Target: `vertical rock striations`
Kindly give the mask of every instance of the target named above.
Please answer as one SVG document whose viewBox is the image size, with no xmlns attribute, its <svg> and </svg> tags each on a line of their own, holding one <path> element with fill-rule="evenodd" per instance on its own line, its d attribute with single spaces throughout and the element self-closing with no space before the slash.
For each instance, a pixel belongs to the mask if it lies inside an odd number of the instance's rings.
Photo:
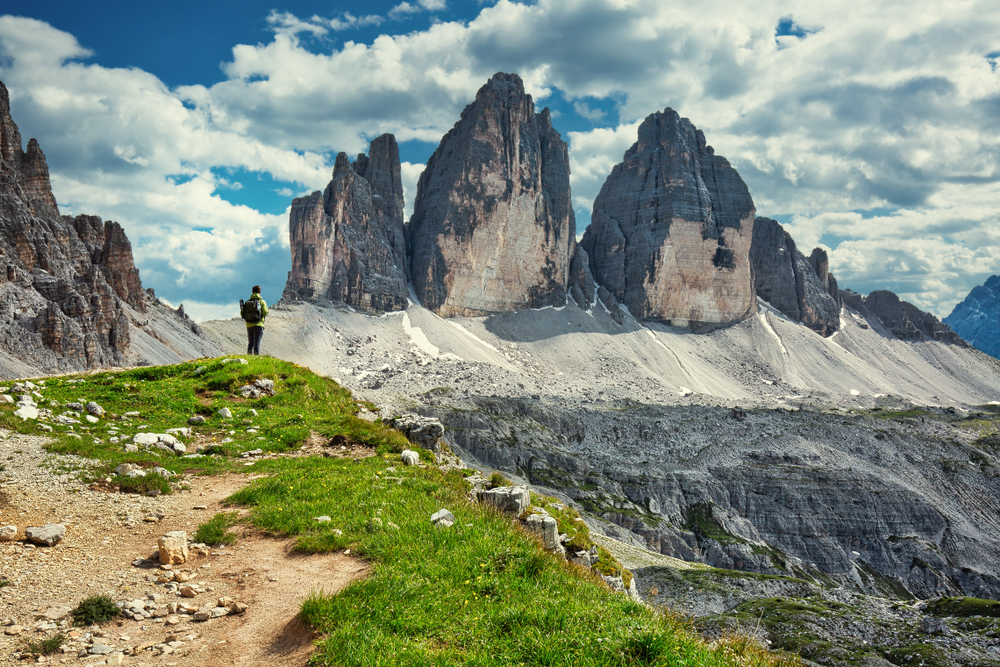
<svg viewBox="0 0 1000 667">
<path fill-rule="evenodd" d="M 754 223 L 750 256 L 753 269 L 755 294 L 790 318 L 804 324 L 823 336 L 829 336 L 839 328 L 839 317 L 840 309 L 835 277 L 828 272 L 829 262 L 826 252 L 817 247 L 807 259 L 797 248 L 794 241 L 777 221 L 759 216 Z"/>
<path fill-rule="evenodd" d="M 46 160 L 35 138 L 29 141 L 27 150 L 22 152 L 20 132 L 10 114 L 7 88 L 0 82 L 0 373 L 68 371 L 138 362 L 146 358 L 130 349 L 137 324 L 134 318 L 142 317 L 142 324 L 156 323 L 143 339 L 144 350 L 171 360 L 204 354 L 202 347 L 190 352 L 144 342 L 168 329 L 179 332 L 175 340 L 191 342 L 198 336 L 193 323 L 176 321 L 174 316 L 157 314 L 150 318 L 147 299 L 134 264 L 131 246 L 119 224 L 92 216 L 60 216 L 50 184 Z"/>
<path fill-rule="evenodd" d="M 571 203 L 567 146 L 553 127 L 548 109 L 536 114 L 531 96 L 526 94 L 521 79 L 515 74 L 496 73 L 478 92 L 475 101 L 465 108 L 458 123 L 445 135 L 420 178 L 413 216 L 406 227 L 413 287 L 422 304 L 441 315 L 476 316 L 563 303 L 569 286 L 569 269 L 575 246 L 575 219 Z"/>
<path fill-rule="evenodd" d="M 371 141 L 370 156 L 362 154 L 352 164 L 345 153 L 338 154 L 331 181 L 322 195 L 319 191 L 293 201 L 290 216 L 290 240 L 292 252 L 292 266 L 284 293 L 285 299 L 328 300 L 345 304 L 366 312 L 379 312 L 399 310 L 407 308 L 406 251 L 403 222 L 403 197 L 398 146 L 392 134 L 385 134 Z"/>
<path fill-rule="evenodd" d="M 702 132 L 669 108 L 648 116 L 640 127 L 638 140 L 625 154 L 623 162 L 615 166 L 594 203 L 592 221 L 581 243 L 590 257 L 595 279 L 640 320 L 662 321 L 681 326 L 721 325 L 741 321 L 756 309 L 749 258 L 755 207 L 746 185 L 732 166 L 708 145 Z"/>
<path fill-rule="evenodd" d="M 981 351 L 994 357 L 1000 358 L 1000 276 L 993 275 L 983 285 L 973 288 L 963 301 L 955 306 L 951 314 L 942 321 L 951 327 L 957 334 Z"/>
</svg>

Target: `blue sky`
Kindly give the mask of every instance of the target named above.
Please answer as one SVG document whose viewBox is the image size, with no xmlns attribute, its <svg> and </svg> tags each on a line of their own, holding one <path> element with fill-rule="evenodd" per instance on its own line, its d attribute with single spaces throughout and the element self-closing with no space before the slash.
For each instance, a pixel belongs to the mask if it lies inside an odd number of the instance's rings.
<svg viewBox="0 0 1000 667">
<path fill-rule="evenodd" d="M 933 3 L 741 2 L 730 0 L 670 4 L 659 0 L 540 0 L 531 3 L 424 0 L 401 2 L 82 3 L 5 1 L 0 19 L 0 78 L 11 92 L 13 115 L 25 137 L 37 137 L 48 159 L 56 197 L 64 213 L 92 213 L 124 224 L 146 287 L 199 319 L 235 316 L 235 303 L 252 283 L 261 283 L 272 302 L 281 293 L 288 268 L 287 208 L 292 198 L 326 186 L 337 151 L 357 153 L 381 132 L 393 132 L 400 142 L 408 208 L 424 162 L 482 84 L 496 71 L 518 72 L 570 146 L 574 202 L 581 234 L 603 179 L 633 141 L 642 118 L 669 105 L 691 120 L 746 179 L 760 214 L 782 220 L 804 250 L 823 244 L 840 283 L 861 292 L 887 288 L 942 317 L 974 286 L 1000 270 L 1000 10 L 994 2 Z"/>
</svg>

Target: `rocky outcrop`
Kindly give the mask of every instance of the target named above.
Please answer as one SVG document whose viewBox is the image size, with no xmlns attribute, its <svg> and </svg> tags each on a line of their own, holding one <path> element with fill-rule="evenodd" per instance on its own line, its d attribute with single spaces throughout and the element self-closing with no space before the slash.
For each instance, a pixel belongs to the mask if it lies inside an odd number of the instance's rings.
<svg viewBox="0 0 1000 667">
<path fill-rule="evenodd" d="M 1000 276 L 991 276 L 983 285 L 973 288 L 963 301 L 955 306 L 951 314 L 942 321 L 974 347 L 994 357 L 1000 358 Z"/>
<path fill-rule="evenodd" d="M 829 272 L 829 263 L 827 253 L 819 248 L 814 249 L 810 257 L 806 258 L 797 248 L 793 239 L 777 221 L 763 217 L 757 217 L 754 224 L 750 256 L 753 269 L 755 294 L 791 319 L 802 323 L 823 336 L 829 336 L 839 328 L 839 305 L 836 279 Z"/>
<path fill-rule="evenodd" d="M 406 252 L 403 222 L 403 197 L 398 146 L 393 135 L 385 133 L 371 142 L 369 157 L 361 153 L 352 164 L 345 153 L 338 154 L 331 182 L 322 194 L 318 191 L 293 201 L 290 216 L 290 240 L 292 252 L 292 264 L 283 298 L 290 300 L 326 300 L 347 305 L 366 312 L 381 312 L 405 309 L 407 305 Z"/>
<path fill-rule="evenodd" d="M 51 188 L 46 160 L 35 138 L 29 141 L 27 150 L 22 152 L 20 132 L 10 114 L 8 89 L 0 82 L 0 374 L 81 370 L 94 367 L 138 363 L 150 358 L 178 360 L 201 355 L 215 347 L 200 338 L 198 326 L 159 303 L 143 289 L 133 259 L 131 245 L 120 225 L 91 215 L 61 216 Z M 151 328 L 142 334 L 141 353 L 131 348 L 139 326 Z M 171 329 L 170 342 L 151 342 L 163 338 L 165 329 Z"/>
<path fill-rule="evenodd" d="M 477 316 L 564 303 L 575 242 L 575 219 L 570 198 L 568 148 L 553 127 L 548 109 L 538 114 L 518 75 L 497 73 L 478 91 L 475 101 L 465 108 L 458 123 L 445 135 L 420 178 L 412 217 L 406 227 L 413 287 L 423 306 L 441 315 Z"/>
<path fill-rule="evenodd" d="M 927 338 L 938 341 L 968 347 L 968 343 L 946 324 L 938 320 L 936 316 L 921 310 L 909 302 L 903 301 L 894 293 L 886 290 L 873 291 L 867 296 L 862 296 L 846 288 L 841 293 L 844 304 L 870 320 L 875 319 L 882 325 L 886 332 L 902 340 L 919 341 Z"/>
<path fill-rule="evenodd" d="M 661 321 L 677 326 L 716 326 L 741 321 L 756 311 L 749 257 L 755 208 L 747 187 L 733 167 L 707 144 L 704 134 L 670 108 L 647 117 L 640 127 L 638 140 L 625 154 L 623 162 L 615 166 L 594 203 L 592 220 L 581 243 L 589 255 L 595 279 L 639 320 Z"/>
</svg>

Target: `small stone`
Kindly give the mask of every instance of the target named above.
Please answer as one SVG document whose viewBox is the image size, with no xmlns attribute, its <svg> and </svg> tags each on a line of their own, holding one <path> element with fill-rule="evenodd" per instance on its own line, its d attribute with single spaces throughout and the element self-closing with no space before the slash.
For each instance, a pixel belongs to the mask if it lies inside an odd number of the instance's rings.
<svg viewBox="0 0 1000 667">
<path fill-rule="evenodd" d="M 948 634 L 948 626 L 942 619 L 931 616 L 926 616 L 920 619 L 920 628 L 923 633 L 928 634 Z"/>
<path fill-rule="evenodd" d="M 208 611 L 198 611 L 193 614 L 192 619 L 195 621 L 203 622 L 209 620 L 211 617 L 211 613 Z"/>
<path fill-rule="evenodd" d="M 232 411 L 228 408 L 222 408 L 217 412 L 217 416 L 223 419 L 228 419 L 232 418 Z"/>
<path fill-rule="evenodd" d="M 166 617 L 165 624 L 169 626 L 173 626 L 177 625 L 181 623 L 181 618 L 176 615 L 171 615 Z"/>
<path fill-rule="evenodd" d="M 227 608 L 221 607 L 215 607 L 209 612 L 211 618 L 216 618 L 227 615 L 229 613 Z"/>
<path fill-rule="evenodd" d="M 89 653 L 93 655 L 107 655 L 113 653 L 115 649 L 112 647 L 104 644 L 98 643 L 94 643 L 88 650 Z"/>
<path fill-rule="evenodd" d="M 5 634 L 9 636 L 16 636 L 21 634 L 24 630 L 23 626 L 19 625 L 12 625 L 5 628 Z"/>
<path fill-rule="evenodd" d="M 192 586 L 184 586 L 180 591 L 181 596 L 187 598 L 193 598 L 198 595 L 198 591 Z"/>
<path fill-rule="evenodd" d="M 431 516 L 431 523 L 440 528 L 447 528 L 452 526 L 455 522 L 455 518 L 453 514 L 446 509 L 442 509 Z"/>
<path fill-rule="evenodd" d="M 248 607 L 246 605 L 240 602 L 234 602 L 227 606 L 227 607 L 230 614 L 237 615 L 244 613 Z"/>
<path fill-rule="evenodd" d="M 174 580 L 180 583 L 184 583 L 194 578 L 194 574 L 190 572 L 184 571 L 179 571 L 174 574 Z"/>
<path fill-rule="evenodd" d="M 332 521 L 331 517 L 330 517 L 326 515 L 322 515 L 324 516 L 315 517 L 315 520 L 320 523 L 325 523 L 330 522 Z M 16 532 L 16 527 L 15 529 L 15 534 Z"/>
<path fill-rule="evenodd" d="M 47 524 L 40 527 L 26 527 L 25 534 L 28 540 L 37 544 L 48 546 L 53 546 L 61 542 L 65 535 L 66 531 L 65 526 L 61 524 Z"/>
<path fill-rule="evenodd" d="M 18 529 L 16 525 L 8 525 L 6 526 L 0 527 L 0 542 L 7 542 L 14 541 L 16 538 L 18 533 Z"/>
<path fill-rule="evenodd" d="M 205 417 L 200 415 L 196 415 L 191 417 L 187 420 L 188 424 L 193 425 L 203 425 L 206 421 Z"/>
</svg>

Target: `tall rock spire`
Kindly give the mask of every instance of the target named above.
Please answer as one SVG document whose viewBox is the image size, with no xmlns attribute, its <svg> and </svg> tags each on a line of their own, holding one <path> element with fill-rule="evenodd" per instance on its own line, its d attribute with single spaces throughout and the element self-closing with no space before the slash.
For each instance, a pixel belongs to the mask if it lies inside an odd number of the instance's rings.
<svg viewBox="0 0 1000 667">
<path fill-rule="evenodd" d="M 626 152 L 622 163 L 615 166 L 595 201 L 591 223 L 581 243 L 589 255 L 595 279 L 640 320 L 661 321 L 680 326 L 711 326 L 741 321 L 757 310 L 749 259 L 755 209 L 749 190 L 734 168 L 706 144 L 704 134 L 670 108 L 648 116 L 639 128 L 638 141 Z"/>
<path fill-rule="evenodd" d="M 575 247 L 575 221 L 570 194 L 568 150 L 552 123 L 547 108 L 538 114 L 518 75 L 497 73 L 478 91 L 475 101 L 465 108 L 458 123 L 445 135 L 419 180 L 414 212 L 407 226 L 412 285 L 422 305 L 442 315 L 475 316 L 564 303 L 569 281 L 569 267 Z"/>
<path fill-rule="evenodd" d="M 331 181 L 323 194 L 318 191 L 293 201 L 290 216 L 290 241 L 292 253 L 292 266 L 284 293 L 286 299 L 327 300 L 348 305 L 365 312 L 382 312 L 406 309 L 407 302 L 405 239 L 403 225 L 403 194 L 398 146 L 392 134 L 384 134 L 372 141 L 369 156 L 362 155 L 352 164 L 344 152 L 337 156 Z"/>
</svg>

